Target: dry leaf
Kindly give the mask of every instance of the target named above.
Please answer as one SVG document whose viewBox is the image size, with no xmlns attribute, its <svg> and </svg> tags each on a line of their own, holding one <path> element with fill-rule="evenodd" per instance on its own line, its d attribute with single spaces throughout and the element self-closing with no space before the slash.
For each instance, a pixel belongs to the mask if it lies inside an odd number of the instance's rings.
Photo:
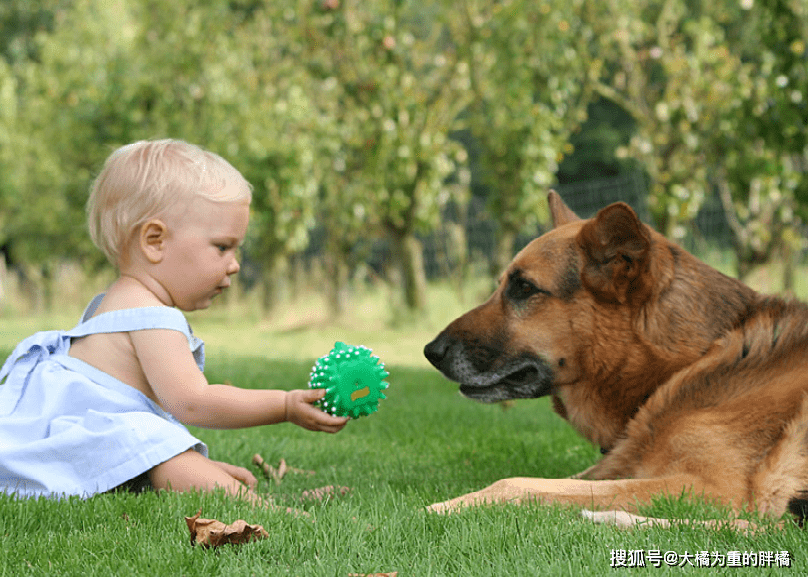
<svg viewBox="0 0 808 577">
<path fill-rule="evenodd" d="M 268 537 L 268 534 L 261 525 L 251 525 L 240 519 L 229 525 L 217 520 L 200 518 L 201 508 L 194 517 L 185 517 L 190 533 L 190 540 L 192 547 L 198 544 L 204 547 L 216 547 L 226 544 L 240 544 Z"/>
<path fill-rule="evenodd" d="M 276 468 L 266 463 L 260 454 L 255 454 L 252 459 L 252 462 L 261 469 L 266 477 L 272 479 L 279 484 L 287 473 L 300 474 L 305 474 L 309 476 L 315 475 L 315 471 L 309 471 L 287 466 L 285 459 L 281 458 L 278 468 Z"/>
<path fill-rule="evenodd" d="M 362 574 L 352 573 L 347 576 L 350 577 L 397 577 L 398 572 L 392 572 L 388 573 L 384 573 Z"/>
<path fill-rule="evenodd" d="M 280 482 L 283 478 L 287 472 L 287 465 L 285 459 L 282 458 L 280 462 L 277 470 L 276 475 L 277 476 L 276 481 Z"/>
<path fill-rule="evenodd" d="M 309 490 L 303 491 L 298 499 L 304 501 L 323 501 L 328 498 L 339 497 L 345 495 L 351 491 L 351 488 L 342 486 L 329 485 Z"/>
</svg>

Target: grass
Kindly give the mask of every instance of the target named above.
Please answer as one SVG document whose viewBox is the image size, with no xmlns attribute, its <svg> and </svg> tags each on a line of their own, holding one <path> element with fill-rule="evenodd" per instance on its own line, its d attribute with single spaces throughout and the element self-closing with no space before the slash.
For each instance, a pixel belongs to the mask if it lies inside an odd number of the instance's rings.
<svg viewBox="0 0 808 577">
<path fill-rule="evenodd" d="M 451 516 L 426 515 L 424 505 L 482 487 L 503 476 L 559 477 L 574 473 L 594 462 L 598 454 L 551 411 L 547 400 L 517 402 L 513 408 L 478 404 L 459 397 L 454 386 L 432 371 L 389 365 L 391 388 L 378 413 L 351 423 L 338 435 L 315 434 L 287 424 L 236 431 L 194 430 L 210 447 L 212 457 L 247 466 L 256 451 L 274 465 L 283 457 L 290 466 L 316 471 L 316 476 L 288 475 L 280 485 L 262 478 L 258 489 L 282 504 L 295 505 L 295 496 L 305 489 L 330 483 L 352 487 L 351 494 L 327 503 L 305 505 L 311 519 L 256 509 L 217 494 L 105 494 L 86 500 L 40 501 L 0 498 L 0 575 L 191 575 L 209 576 L 270 575 L 323 576 L 398 571 L 398 575 L 610 575 L 611 550 L 714 551 L 789 551 L 797 575 L 808 570 L 808 548 L 801 530 L 791 528 L 748 537 L 728 530 L 713 531 L 697 527 L 620 531 L 582 521 L 574 510 L 557 507 L 500 507 L 473 509 Z M 286 387 L 306 376 L 311 363 L 211 355 L 207 372 L 212 381 L 234 380 L 244 387 Z M 190 547 L 184 519 L 202 508 L 204 516 L 231 522 L 239 518 L 265 526 L 270 538 L 243 546 L 209 550 Z M 676 518 L 726 516 L 726 512 L 685 499 L 666 499 L 647 508 L 645 513 Z M 689 569 L 661 567 L 655 573 L 676 575 Z M 760 575 L 761 569 L 747 568 L 732 571 Z"/>
<path fill-rule="evenodd" d="M 338 340 L 370 346 L 384 360 L 390 373 L 388 397 L 376 415 L 353 422 L 337 435 L 315 434 L 287 424 L 235 431 L 193 430 L 209 445 L 212 457 L 249 467 L 255 452 L 274 465 L 282 458 L 292 467 L 316 471 L 316 476 L 288 475 L 280 485 L 260 477 L 259 490 L 285 505 L 296 505 L 295 497 L 307 489 L 331 483 L 352 487 L 350 495 L 325 503 L 304 505 L 310 519 L 257 509 L 218 494 L 106 494 L 86 500 L 40 501 L 0 497 L 0 575 L 149 575 L 222 576 L 259 575 L 336 576 L 398 571 L 399 576 L 462 575 L 612 575 L 611 551 L 656 550 L 678 553 L 788 551 L 795 574 L 808 574 L 808 544 L 797 527 L 751 535 L 679 525 L 671 529 L 623 531 L 583 521 L 576 510 L 541 506 L 476 508 L 447 516 L 425 514 L 423 506 L 471 491 L 507 476 L 564 477 L 586 468 L 597 460 L 599 453 L 553 413 L 547 399 L 516 402 L 512 408 L 479 404 L 459 397 L 456 386 L 425 365 L 420 349 L 447 321 L 480 298 L 483 288 L 463 305 L 448 290 L 433 292 L 430 320 L 389 328 L 389 295 L 379 293 L 363 299 L 348 318 L 332 324 L 322 317 L 322 302 L 313 297 L 269 321 L 223 303 L 190 319 L 208 347 L 207 376 L 211 382 L 229 381 L 241 387 L 303 388 L 312 363 Z M 202 516 L 232 522 L 239 518 L 265 526 L 270 536 L 267 540 L 213 551 L 190 547 L 184 518 L 201 510 Z M 68 310 L 49 316 L 3 318 L 0 359 L 21 339 L 39 329 L 72 327 L 80 310 Z M 728 518 L 728 512 L 685 496 L 661 499 L 643 510 L 644 514 L 677 519 Z M 700 567 L 652 567 L 646 556 L 646 568 L 625 568 L 620 573 L 702 574 Z M 745 568 L 711 568 L 712 573 L 775 574 L 783 569 Z"/>
</svg>

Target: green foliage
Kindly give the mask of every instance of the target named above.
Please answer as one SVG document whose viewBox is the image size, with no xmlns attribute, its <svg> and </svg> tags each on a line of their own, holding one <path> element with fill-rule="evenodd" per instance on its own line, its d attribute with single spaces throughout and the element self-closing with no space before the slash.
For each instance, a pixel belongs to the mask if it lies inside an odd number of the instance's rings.
<svg viewBox="0 0 808 577">
<path fill-rule="evenodd" d="M 447 202 L 465 203 L 472 173 L 481 177 L 500 236 L 498 265 L 510 256 L 512 237 L 546 218 L 544 198 L 563 158 L 579 143 L 588 106 L 597 99 L 609 100 L 631 116 L 632 138 L 616 154 L 638 161 L 651 178 L 651 207 L 658 227 L 675 237 L 714 191 L 720 191 L 741 259 L 764 260 L 776 252 L 800 248 L 796 227 L 808 201 L 808 66 L 808 9 L 802 0 L 464 0 L 460 1 L 302 0 L 280 3 L 259 0 L 159 2 L 155 0 L 5 0 L 0 9 L 0 243 L 15 262 L 47 269 L 62 258 L 100 262 L 83 229 L 83 206 L 89 182 L 112 148 L 137 139 L 170 136 L 200 143 L 232 160 L 255 186 L 254 224 L 247 250 L 274 277 L 277 264 L 307 246 L 314 223 L 324 223 L 333 262 L 355 266 L 361 241 L 387 235 L 396 242 L 405 288 L 417 289 L 418 247 L 414 234 L 434 229 Z M 470 133 L 476 163 L 469 167 L 466 149 L 452 136 Z M 350 273 L 335 264 L 333 277 L 339 285 Z"/>
<path fill-rule="evenodd" d="M 399 249 L 393 252 L 405 289 L 405 301 L 413 308 L 421 308 L 423 299 L 422 273 L 412 249 L 414 232 L 432 230 L 439 222 L 442 210 L 450 200 L 462 200 L 462 187 L 446 184 L 447 178 L 465 165 L 466 152 L 449 136 L 468 100 L 467 66 L 443 38 L 447 11 L 437 2 L 425 14 L 420 2 L 348 1 L 332 5 L 324 3 L 300 10 L 298 28 L 291 31 L 304 41 L 303 61 L 311 76 L 312 88 L 323 96 L 317 102 L 318 121 L 313 128 L 321 161 L 318 175 L 321 188 L 320 209 L 326 227 L 328 248 L 337 260 L 348 259 L 354 245 L 369 233 L 388 234 Z"/>
<path fill-rule="evenodd" d="M 808 84 L 805 65 L 808 12 L 802 2 L 724 0 L 717 2 L 614 0 L 600 13 L 599 52 L 610 64 L 603 67 L 597 91 L 618 103 L 634 116 L 638 130 L 622 154 L 640 159 L 652 179 L 651 204 L 659 229 L 676 238 L 708 197 L 717 188 L 735 234 L 739 260 L 765 261 L 783 244 L 795 245 L 795 200 L 803 195 L 808 182 L 805 176 Z M 631 21 L 630 13 L 641 13 L 642 19 Z"/>
<path fill-rule="evenodd" d="M 501 269 L 512 254 L 514 236 L 528 225 L 546 221 L 546 194 L 568 146 L 569 137 L 584 119 L 589 97 L 587 46 L 580 34 L 582 2 L 556 0 L 539 3 L 529 0 L 510 0 L 503 2 L 480 2 L 469 0 L 456 4 L 458 14 L 451 22 L 453 38 L 470 67 L 470 89 L 473 100 L 464 117 L 474 137 L 481 145 L 480 163 L 483 183 L 490 187 L 489 207 L 499 226 L 501 245 L 495 269 Z"/>
</svg>

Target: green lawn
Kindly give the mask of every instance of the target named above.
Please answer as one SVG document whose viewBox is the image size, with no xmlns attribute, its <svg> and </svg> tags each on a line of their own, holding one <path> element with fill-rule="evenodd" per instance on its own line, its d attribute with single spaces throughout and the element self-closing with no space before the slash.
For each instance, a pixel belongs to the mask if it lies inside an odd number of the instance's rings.
<svg viewBox="0 0 808 577">
<path fill-rule="evenodd" d="M 300 491 L 329 483 L 352 487 L 351 494 L 327 503 L 305 505 L 309 519 L 253 508 L 220 495 L 130 494 L 103 495 L 84 501 L 21 501 L 0 497 L 0 575 L 198 575 L 202 576 L 277 575 L 346 576 L 351 573 L 398 572 L 398 576 L 461 575 L 612 575 L 611 556 L 641 550 L 647 567 L 620 571 L 659 574 L 704 573 L 703 567 L 652 567 L 648 550 L 692 555 L 701 551 L 726 555 L 732 552 L 788 552 L 794 575 L 808 572 L 808 546 L 801 530 L 794 528 L 750 536 L 695 527 L 622 531 L 582 521 L 574 510 L 540 506 L 479 508 L 446 517 L 424 513 L 424 505 L 479 488 L 503 476 L 567 476 L 593 463 L 598 454 L 551 411 L 547 400 L 521 401 L 510 409 L 480 404 L 459 397 L 455 387 L 433 371 L 388 364 L 390 390 L 378 413 L 351 423 L 338 435 L 315 434 L 287 424 L 239 431 L 194 431 L 211 446 L 211 457 L 247 466 L 256 451 L 274 465 L 283 457 L 290 466 L 316 471 L 316 476 L 288 475 L 280 485 L 262 479 L 259 491 L 272 495 L 279 504 L 293 505 Z M 304 384 L 312 362 L 271 360 L 210 353 L 207 372 L 210 381 L 231 381 L 241 386 L 287 388 Z M 241 546 L 209 550 L 191 547 L 184 519 L 202 508 L 204 517 L 230 522 L 240 518 L 265 526 L 270 538 Z M 662 500 L 644 512 L 661 516 L 707 518 L 725 513 L 680 499 Z M 753 575 L 773 574 L 784 569 L 750 567 L 722 571 Z"/>
</svg>

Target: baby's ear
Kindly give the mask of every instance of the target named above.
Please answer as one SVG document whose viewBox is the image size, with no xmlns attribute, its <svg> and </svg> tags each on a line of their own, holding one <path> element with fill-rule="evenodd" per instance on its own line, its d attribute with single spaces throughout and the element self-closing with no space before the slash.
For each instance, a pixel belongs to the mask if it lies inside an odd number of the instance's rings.
<svg viewBox="0 0 808 577">
<path fill-rule="evenodd" d="M 141 226 L 139 237 L 139 246 L 147 260 L 153 264 L 157 264 L 163 260 L 164 254 L 165 243 L 167 235 L 167 227 L 165 223 L 158 219 L 154 219 L 148 221 Z"/>
</svg>

